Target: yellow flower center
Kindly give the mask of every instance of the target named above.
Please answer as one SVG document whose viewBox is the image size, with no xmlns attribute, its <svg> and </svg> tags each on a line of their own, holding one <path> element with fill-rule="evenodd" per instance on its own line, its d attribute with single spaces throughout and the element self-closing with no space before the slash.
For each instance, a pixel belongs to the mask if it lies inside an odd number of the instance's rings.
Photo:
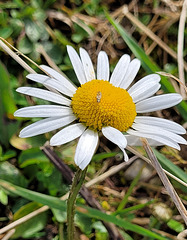
<svg viewBox="0 0 187 240">
<path fill-rule="evenodd" d="M 77 117 L 79 121 L 83 123 L 88 127 L 94 130 L 101 130 L 102 127 L 109 126 L 113 127 L 121 131 L 125 131 L 132 125 L 134 120 L 136 116 L 136 108 L 134 103 L 131 97 L 128 92 L 124 89 L 117 87 L 113 86 L 112 84 L 107 81 L 101 80 L 92 80 L 80 86 L 75 93 L 72 98 L 72 109 L 74 113 Z"/>
</svg>

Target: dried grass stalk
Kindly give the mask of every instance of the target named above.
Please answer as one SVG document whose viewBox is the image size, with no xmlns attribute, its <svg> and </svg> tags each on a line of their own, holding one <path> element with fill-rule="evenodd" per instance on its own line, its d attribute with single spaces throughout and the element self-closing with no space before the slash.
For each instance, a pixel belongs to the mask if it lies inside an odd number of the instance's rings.
<svg viewBox="0 0 187 240">
<path fill-rule="evenodd" d="M 187 212 L 181 200 L 170 182 L 163 170 L 161 166 L 151 148 L 148 143 L 148 142 L 145 138 L 141 138 L 142 143 L 144 148 L 152 163 L 152 164 L 157 172 L 162 182 L 168 193 L 172 199 L 180 214 L 187 226 Z"/>
</svg>

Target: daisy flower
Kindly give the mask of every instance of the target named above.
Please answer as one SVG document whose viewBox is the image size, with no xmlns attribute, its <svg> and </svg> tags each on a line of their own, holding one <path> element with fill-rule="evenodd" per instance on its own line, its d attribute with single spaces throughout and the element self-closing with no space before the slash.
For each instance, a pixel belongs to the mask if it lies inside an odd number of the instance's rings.
<svg viewBox="0 0 187 240">
<path fill-rule="evenodd" d="M 97 74 L 95 74 L 94 68 L 91 60 L 86 50 L 80 47 L 80 57 L 77 53 L 71 46 L 67 46 L 67 50 L 76 75 L 80 85 L 78 88 L 69 80 L 48 66 L 41 65 L 41 68 L 50 75 L 36 74 L 30 74 L 26 77 L 35 82 L 42 84 L 50 90 L 45 90 L 40 88 L 28 87 L 21 87 L 17 89 L 17 92 L 49 101 L 56 104 L 25 107 L 16 111 L 14 115 L 17 117 L 40 117 L 45 118 L 34 123 L 24 128 L 20 133 L 20 137 L 25 138 L 34 136 L 55 130 L 61 128 L 50 140 L 50 146 L 56 146 L 61 145 L 69 142 L 79 137 L 74 159 L 77 166 L 83 170 L 89 164 L 98 145 L 100 131 L 109 140 L 118 146 L 123 151 L 125 162 L 128 158 L 125 149 L 127 145 L 141 145 L 140 137 L 146 138 L 151 146 L 167 145 L 180 150 L 179 144 L 186 144 L 185 139 L 179 135 L 186 133 L 185 129 L 180 125 L 172 121 L 149 116 L 143 116 L 142 114 L 168 108 L 173 106 L 181 102 L 182 98 L 180 94 L 174 93 L 152 96 L 160 89 L 160 76 L 156 74 L 151 74 L 141 79 L 133 85 L 131 85 L 140 67 L 140 62 L 138 59 L 130 60 L 130 56 L 126 54 L 121 57 L 110 77 L 109 62 L 107 55 L 104 51 L 99 52 L 97 62 Z"/>
</svg>

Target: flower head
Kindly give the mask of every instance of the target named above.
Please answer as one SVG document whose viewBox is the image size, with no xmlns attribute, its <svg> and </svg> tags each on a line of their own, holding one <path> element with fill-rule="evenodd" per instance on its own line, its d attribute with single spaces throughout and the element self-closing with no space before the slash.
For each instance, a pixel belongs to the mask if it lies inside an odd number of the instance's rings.
<svg viewBox="0 0 187 240">
<path fill-rule="evenodd" d="M 126 145 L 141 145 L 140 137 L 147 138 L 150 145 L 154 146 L 165 145 L 178 149 L 180 149 L 179 143 L 186 144 L 186 140 L 179 135 L 186 132 L 184 128 L 175 122 L 155 117 L 145 116 L 140 116 L 139 114 L 165 109 L 173 106 L 181 102 L 182 98 L 180 94 L 173 93 L 153 96 L 160 89 L 160 76 L 156 74 L 151 74 L 141 79 L 133 85 L 131 85 L 140 67 L 140 61 L 137 59 L 130 61 L 130 56 L 125 54 L 120 58 L 110 78 L 109 63 L 108 58 L 105 52 L 101 51 L 98 56 L 97 65 L 97 75 L 96 77 L 92 62 L 86 50 L 80 47 L 80 57 L 72 47 L 68 46 L 67 48 L 70 59 L 77 77 L 80 83 L 80 87 L 76 87 L 68 79 L 49 67 L 44 65 L 40 66 L 49 75 L 35 74 L 26 75 L 28 79 L 42 84 L 50 90 L 46 90 L 32 87 L 21 87 L 17 89 L 18 92 L 43 99 L 55 103 L 55 105 L 43 105 L 26 107 L 16 111 L 14 115 L 18 117 L 43 117 L 45 118 L 26 127 L 20 132 L 20 137 L 24 138 L 38 135 L 61 128 L 63 128 L 50 139 L 50 145 L 55 146 L 64 144 L 80 137 L 77 146 L 75 154 L 75 163 L 83 170 L 90 162 L 99 142 L 98 132 L 101 131 L 104 136 L 115 144 L 123 151 L 126 162 L 128 157 L 125 151 Z"/>
</svg>

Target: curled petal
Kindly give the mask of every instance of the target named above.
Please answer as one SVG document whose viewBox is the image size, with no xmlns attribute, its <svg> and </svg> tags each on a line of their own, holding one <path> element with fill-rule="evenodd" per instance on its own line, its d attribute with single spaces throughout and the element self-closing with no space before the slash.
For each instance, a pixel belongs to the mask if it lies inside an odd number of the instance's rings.
<svg viewBox="0 0 187 240">
<path fill-rule="evenodd" d="M 120 131 L 115 128 L 109 126 L 107 127 L 103 127 L 102 130 L 103 135 L 109 140 L 118 146 L 123 152 L 124 154 L 124 158 L 126 162 L 128 159 L 128 157 L 124 149 L 125 149 L 127 145 L 127 141 L 125 137 Z"/>
<path fill-rule="evenodd" d="M 82 135 L 79 140 L 78 143 L 75 154 L 75 163 L 80 169 L 84 170 L 87 165 L 89 164 L 96 150 L 98 143 L 99 140 L 98 133 L 89 129 L 87 129 Z"/>
</svg>

